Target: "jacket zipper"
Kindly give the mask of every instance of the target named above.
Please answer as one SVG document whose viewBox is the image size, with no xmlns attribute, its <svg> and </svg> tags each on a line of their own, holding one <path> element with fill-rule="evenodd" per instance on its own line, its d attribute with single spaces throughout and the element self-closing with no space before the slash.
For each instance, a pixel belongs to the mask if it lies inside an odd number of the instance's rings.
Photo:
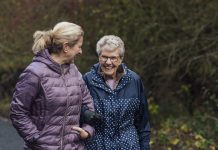
<svg viewBox="0 0 218 150">
<path fill-rule="evenodd" d="M 64 85 L 67 92 L 67 98 L 66 109 L 64 113 L 64 117 L 62 126 L 61 137 L 61 144 L 60 142 L 61 146 L 61 150 L 63 150 L 63 141 L 64 139 L 63 138 L 64 134 L 65 124 L 67 113 L 68 108 L 67 110 L 68 106 L 68 103 L 69 99 L 68 92 L 66 84 L 64 77 L 64 73 L 61 66 L 60 65 L 61 71 L 61 76 L 64 82 Z"/>
</svg>

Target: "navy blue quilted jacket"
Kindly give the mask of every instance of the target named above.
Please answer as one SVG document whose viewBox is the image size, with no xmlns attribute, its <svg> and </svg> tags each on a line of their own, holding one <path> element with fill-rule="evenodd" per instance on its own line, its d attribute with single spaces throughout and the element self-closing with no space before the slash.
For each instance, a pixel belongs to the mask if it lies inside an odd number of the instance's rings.
<svg viewBox="0 0 218 150">
<path fill-rule="evenodd" d="M 120 80 L 115 90 L 113 90 L 104 82 L 104 78 L 98 73 L 99 64 L 95 64 L 91 69 L 92 70 L 84 75 L 84 79 L 89 89 L 94 101 L 94 105 L 97 113 L 103 116 L 102 122 L 97 123 L 95 127 L 96 131 L 95 136 L 86 143 L 87 149 L 90 150 L 149 150 L 150 130 L 148 119 L 148 108 L 143 86 L 142 82 L 139 76 L 134 72 L 130 70 L 123 64 L 122 65 L 125 71 L 125 73 Z"/>
</svg>

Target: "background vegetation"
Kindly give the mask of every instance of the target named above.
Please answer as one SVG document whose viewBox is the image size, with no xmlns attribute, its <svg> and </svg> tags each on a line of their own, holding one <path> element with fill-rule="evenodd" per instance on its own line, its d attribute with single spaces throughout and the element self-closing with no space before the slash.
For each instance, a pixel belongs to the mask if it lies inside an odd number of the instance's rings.
<svg viewBox="0 0 218 150">
<path fill-rule="evenodd" d="M 124 40 L 126 48 L 125 63 L 142 77 L 145 86 L 147 90 L 151 120 L 152 129 L 151 142 L 151 148 L 155 150 L 171 150 L 175 149 L 184 150 L 213 150 L 218 149 L 218 61 L 218 1 L 216 0 L 142 0 L 118 0 L 110 1 L 94 0 L 90 1 L 86 0 L 19 0 L 20 1 L 12 0 L 3 1 L 0 1 L 0 54 L 0 114 L 8 118 L 8 111 L 13 89 L 17 81 L 17 78 L 22 71 L 30 62 L 33 55 L 31 51 L 31 47 L 33 42 L 32 35 L 37 30 L 43 30 L 52 28 L 59 21 L 68 21 L 76 23 L 82 26 L 85 31 L 85 38 L 83 50 L 83 55 L 75 61 L 82 73 L 86 72 L 97 60 L 95 52 L 95 45 L 99 38 L 106 34 L 114 34 L 119 36 Z"/>
</svg>

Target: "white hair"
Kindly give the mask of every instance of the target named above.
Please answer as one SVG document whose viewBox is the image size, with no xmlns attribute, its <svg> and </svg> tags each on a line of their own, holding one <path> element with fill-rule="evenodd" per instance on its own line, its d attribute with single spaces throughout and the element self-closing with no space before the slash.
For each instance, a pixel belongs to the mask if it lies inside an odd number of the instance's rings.
<svg viewBox="0 0 218 150">
<path fill-rule="evenodd" d="M 96 51 L 98 55 L 99 56 L 103 50 L 106 51 L 113 51 L 117 49 L 119 49 L 120 57 L 122 57 L 123 59 L 125 51 L 124 43 L 121 39 L 120 37 L 113 35 L 106 35 L 104 36 L 97 42 L 96 47 Z"/>
</svg>

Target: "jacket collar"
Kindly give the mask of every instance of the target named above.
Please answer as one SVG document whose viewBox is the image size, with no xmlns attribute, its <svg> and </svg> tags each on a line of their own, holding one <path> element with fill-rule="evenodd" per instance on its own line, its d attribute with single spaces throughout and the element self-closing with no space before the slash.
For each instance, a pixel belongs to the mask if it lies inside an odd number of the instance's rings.
<svg viewBox="0 0 218 150">
<path fill-rule="evenodd" d="M 43 50 L 39 52 L 34 56 L 33 61 L 34 62 L 40 62 L 45 64 L 51 69 L 59 74 L 64 74 L 69 71 L 70 67 L 70 64 L 65 64 L 61 65 L 56 62 L 52 59 L 50 54 L 49 53 L 47 49 L 46 49 L 44 50 Z"/>
<path fill-rule="evenodd" d="M 121 76 L 116 79 L 118 79 L 118 83 L 117 87 L 113 90 L 111 90 L 105 82 L 105 79 L 100 70 L 100 66 L 99 63 L 95 64 L 91 69 L 92 75 L 93 73 L 91 84 L 92 84 L 97 87 L 101 88 L 108 92 L 112 93 L 117 91 L 118 90 L 122 89 L 131 79 L 131 75 L 128 70 L 128 69 L 125 64 L 122 63 L 119 68 L 118 70 L 122 72 L 117 73 Z"/>
</svg>

